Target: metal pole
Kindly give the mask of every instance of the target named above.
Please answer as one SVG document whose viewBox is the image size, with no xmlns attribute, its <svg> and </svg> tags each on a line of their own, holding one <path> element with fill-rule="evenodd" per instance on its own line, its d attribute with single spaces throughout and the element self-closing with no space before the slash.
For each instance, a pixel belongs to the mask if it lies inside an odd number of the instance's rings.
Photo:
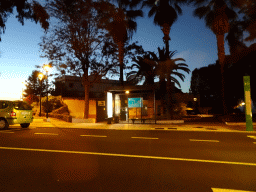
<svg viewBox="0 0 256 192">
<path fill-rule="evenodd" d="M 46 87 L 47 99 L 47 106 L 46 117 L 48 120 L 48 71 L 46 71 L 46 76 L 47 80 L 46 84 L 47 83 Z"/>
<path fill-rule="evenodd" d="M 41 118 L 41 97 L 42 93 L 41 95 L 42 91 L 42 80 L 40 80 L 40 111 L 39 115 Z"/>
<path fill-rule="evenodd" d="M 155 121 L 155 125 L 156 123 L 156 107 L 155 94 L 155 89 L 154 91 L 154 107 Z"/>
<path fill-rule="evenodd" d="M 246 131 L 253 131 L 252 116 L 251 99 L 250 82 L 250 76 L 244 76 L 244 86 L 245 102 L 245 106 L 246 122 Z"/>
</svg>

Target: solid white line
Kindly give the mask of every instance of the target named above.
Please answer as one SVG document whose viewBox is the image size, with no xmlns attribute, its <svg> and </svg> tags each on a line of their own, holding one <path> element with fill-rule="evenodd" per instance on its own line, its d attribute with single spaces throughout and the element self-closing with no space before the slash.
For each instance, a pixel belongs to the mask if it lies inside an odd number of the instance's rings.
<svg viewBox="0 0 256 192">
<path fill-rule="evenodd" d="M 38 134 L 41 135 L 39 134 L 44 135 L 57 135 L 59 134 L 51 133 L 35 133 L 33 134 Z"/>
<path fill-rule="evenodd" d="M 210 142 L 220 142 L 217 140 L 200 140 L 194 139 L 190 139 L 190 141 L 197 141 Z"/>
<path fill-rule="evenodd" d="M 137 139 L 158 139 L 160 138 L 156 138 L 144 137 L 132 137 L 130 138 Z"/>
<path fill-rule="evenodd" d="M 106 137 L 108 136 L 100 135 L 79 135 L 83 137 L 85 136 L 86 137 Z"/>
<path fill-rule="evenodd" d="M 198 162 L 211 163 L 222 164 L 241 165 L 252 166 L 256 166 L 256 163 L 238 162 L 230 162 L 226 161 L 210 160 L 193 159 L 179 158 L 166 157 L 152 156 L 134 155 L 123 154 L 105 153 L 96 152 L 92 152 L 74 151 L 54 150 L 46 149 L 42 149 L 24 148 L 4 147 L 0 147 L 0 149 L 12 150 L 29 151 L 44 152 L 63 153 L 77 154 L 96 155 L 108 156 L 121 157 L 128 157 L 139 158 L 148 159 L 167 160 L 185 161 L 190 162 Z"/>
</svg>

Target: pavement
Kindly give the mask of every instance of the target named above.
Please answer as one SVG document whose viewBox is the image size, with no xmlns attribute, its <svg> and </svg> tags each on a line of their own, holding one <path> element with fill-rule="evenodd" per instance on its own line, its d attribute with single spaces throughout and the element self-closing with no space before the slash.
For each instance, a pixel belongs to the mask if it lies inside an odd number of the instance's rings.
<svg viewBox="0 0 256 192">
<path fill-rule="evenodd" d="M 153 124 L 155 123 L 147 124 L 117 123 L 107 124 L 107 122 L 93 123 L 75 123 L 67 122 L 54 118 L 48 118 L 48 122 L 45 117 L 35 117 L 29 128 L 70 128 L 91 129 L 103 129 L 126 130 L 162 130 L 193 131 L 211 131 L 234 132 L 247 132 L 245 123 L 228 122 L 189 122 L 180 123 L 158 124 Z M 253 131 L 249 131 L 255 133 L 256 128 L 256 124 L 253 124 Z M 19 125 L 13 125 L 15 126 L 10 126 L 10 128 L 19 127 Z"/>
</svg>

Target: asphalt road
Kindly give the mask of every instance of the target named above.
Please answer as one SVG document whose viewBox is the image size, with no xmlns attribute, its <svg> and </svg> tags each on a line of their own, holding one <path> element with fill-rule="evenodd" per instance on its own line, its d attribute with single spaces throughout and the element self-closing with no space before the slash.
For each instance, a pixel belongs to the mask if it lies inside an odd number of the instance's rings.
<svg viewBox="0 0 256 192">
<path fill-rule="evenodd" d="M 256 133 L 222 132 L 197 132 L 168 130 L 157 130 L 146 131 L 114 130 L 64 129 L 52 128 L 39 128 L 35 129 L 12 129 L 5 131 L 0 131 L 0 192 L 9 191 L 97 191 L 131 191 L 187 191 L 218 192 L 222 189 L 233 189 L 245 191 L 256 191 Z"/>
</svg>

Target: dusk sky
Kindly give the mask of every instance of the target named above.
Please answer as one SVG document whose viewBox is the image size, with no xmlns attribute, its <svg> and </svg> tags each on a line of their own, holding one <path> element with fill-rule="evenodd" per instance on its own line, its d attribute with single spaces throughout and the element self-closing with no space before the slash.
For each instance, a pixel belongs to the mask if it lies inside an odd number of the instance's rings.
<svg viewBox="0 0 256 192">
<path fill-rule="evenodd" d="M 31 75 L 33 70 L 36 70 L 35 65 L 41 65 L 48 63 L 47 58 L 40 58 L 40 51 L 38 43 L 42 41 L 39 39 L 43 36 L 44 32 L 40 25 L 25 19 L 25 25 L 23 26 L 15 19 L 16 14 L 9 16 L 6 25 L 6 29 L 5 33 L 1 35 L 2 40 L 0 43 L 0 73 L 1 71 L 0 82 L 1 86 L 0 93 L 0 99 L 20 99 L 21 97 L 22 87 L 25 88 L 23 83 Z M 174 58 L 180 57 L 185 59 L 191 71 L 189 75 L 185 73 L 186 77 L 184 82 L 180 81 L 182 92 L 188 92 L 189 90 L 192 70 L 215 63 L 217 59 L 217 42 L 215 36 L 211 30 L 205 27 L 204 21 L 194 17 L 192 13 L 194 8 L 186 6 L 182 6 L 183 13 L 174 24 L 171 29 L 170 34 L 171 41 L 169 42 L 171 51 L 178 50 Z M 164 44 L 162 39 L 163 34 L 159 26 L 155 26 L 153 23 L 153 17 L 149 19 L 147 15 L 149 9 L 145 9 L 144 16 L 145 17 L 137 19 L 138 26 L 137 31 L 133 37 L 132 41 L 138 41 L 140 45 L 142 45 L 145 51 L 153 51 L 157 54 L 157 47 L 163 48 Z M 225 43 L 225 48 L 226 54 L 229 54 L 228 45 Z"/>
</svg>

